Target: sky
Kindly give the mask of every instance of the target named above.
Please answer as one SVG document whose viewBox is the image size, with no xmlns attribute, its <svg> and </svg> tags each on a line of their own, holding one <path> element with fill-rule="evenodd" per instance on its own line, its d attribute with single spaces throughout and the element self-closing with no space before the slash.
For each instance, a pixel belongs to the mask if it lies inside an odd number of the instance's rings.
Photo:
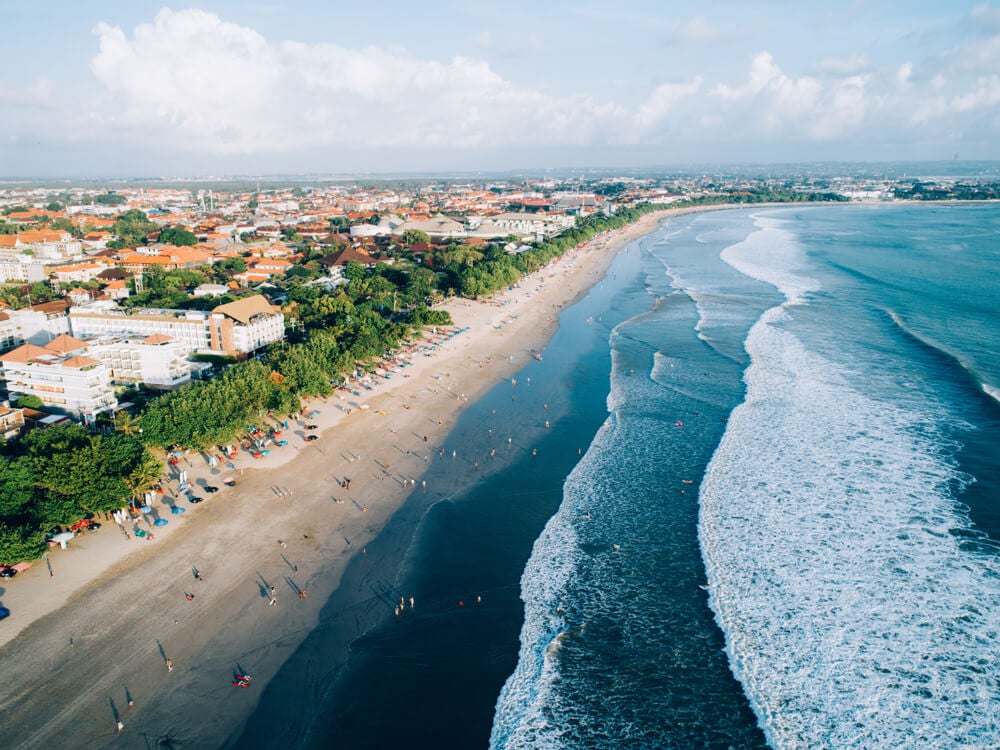
<svg viewBox="0 0 1000 750">
<path fill-rule="evenodd" d="M 1000 157 L 1000 3 L 953 0 L 802 0 L 679 2 L 673 0 L 395 1 L 369 2 L 222 0 L 167 5 L 139 0 L 0 0 L 5 45 L 0 74 L 0 177 L 182 177 L 289 174 L 311 175 L 425 173 L 828 161 L 981 160 Z"/>
</svg>

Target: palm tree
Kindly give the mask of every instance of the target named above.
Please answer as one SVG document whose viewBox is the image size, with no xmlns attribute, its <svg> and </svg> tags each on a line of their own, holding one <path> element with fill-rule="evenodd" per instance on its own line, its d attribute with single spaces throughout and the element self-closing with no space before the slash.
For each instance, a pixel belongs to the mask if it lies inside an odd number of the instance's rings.
<svg viewBox="0 0 1000 750">
<path fill-rule="evenodd" d="M 141 433 L 141 424 L 139 419 L 126 411 L 122 410 L 115 415 L 115 423 L 116 429 L 126 435 L 131 437 Z"/>
</svg>

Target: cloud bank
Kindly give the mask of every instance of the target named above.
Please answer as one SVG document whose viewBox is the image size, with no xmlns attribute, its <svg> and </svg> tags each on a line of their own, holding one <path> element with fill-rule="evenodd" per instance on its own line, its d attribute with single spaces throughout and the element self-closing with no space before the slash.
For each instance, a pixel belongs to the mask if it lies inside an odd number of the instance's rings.
<svg viewBox="0 0 1000 750">
<path fill-rule="evenodd" d="M 752 148 L 770 144 L 855 144 L 868 138 L 885 143 L 964 138 L 968 133 L 987 143 L 1000 129 L 1000 12 L 982 5 L 961 21 L 975 29 L 963 43 L 924 59 L 875 61 L 855 49 L 798 64 L 802 72 L 789 71 L 766 49 L 747 57 L 744 69 L 714 74 L 680 71 L 677 48 L 661 50 L 662 65 L 639 72 L 624 103 L 588 93 L 551 92 L 533 81 L 514 81 L 502 75 L 484 58 L 419 59 L 400 49 L 270 40 L 256 30 L 201 10 L 160 10 L 152 21 L 128 30 L 102 22 L 92 29 L 99 48 L 88 66 L 101 92 L 69 112 L 69 98 L 47 79 L 0 84 L 0 113 L 19 107 L 23 130 L 62 142 L 116 143 L 134 149 L 217 157 L 382 149 L 398 151 L 538 149 L 612 149 L 616 147 L 670 147 L 676 159 L 688 150 L 742 142 Z M 729 32 L 701 15 L 677 22 L 673 34 L 678 43 L 712 45 Z M 469 36 L 484 56 L 504 46 L 487 33 Z M 517 54 L 539 48 L 540 41 L 532 37 L 501 54 Z M 13 142 L 18 137 L 9 117 L 5 136 Z"/>
</svg>

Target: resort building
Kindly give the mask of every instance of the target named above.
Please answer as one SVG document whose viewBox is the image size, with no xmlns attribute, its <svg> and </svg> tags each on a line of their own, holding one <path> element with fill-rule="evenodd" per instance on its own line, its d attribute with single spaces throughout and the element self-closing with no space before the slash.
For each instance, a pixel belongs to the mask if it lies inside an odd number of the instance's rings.
<svg viewBox="0 0 1000 750">
<path fill-rule="evenodd" d="M 253 295 L 217 307 L 210 311 L 141 308 L 137 309 L 122 309 L 107 301 L 71 308 L 69 316 L 73 334 L 79 336 L 100 336 L 109 334 L 149 336 L 160 334 L 182 343 L 189 352 L 223 355 L 241 358 L 271 343 L 281 340 L 284 335 L 284 316 L 261 295 Z"/>
<path fill-rule="evenodd" d="M 136 383 L 159 389 L 171 389 L 190 381 L 195 370 L 209 368 L 208 363 L 193 363 L 188 357 L 190 351 L 186 345 L 162 334 L 154 334 L 147 337 L 109 335 L 86 340 L 90 356 L 103 362 L 110 372 L 113 384 L 131 384 Z"/>
<path fill-rule="evenodd" d="M 5 328 L 14 327 L 11 336 L 4 336 L 5 340 L 19 344 L 25 342 L 41 345 L 45 345 L 61 334 L 68 334 L 70 330 L 68 314 L 69 304 L 65 299 L 59 299 L 17 310 L 9 309 L 6 313 L 10 321 Z"/>
<path fill-rule="evenodd" d="M 10 399 L 14 400 L 27 395 L 38 397 L 47 409 L 78 417 L 84 422 L 93 423 L 100 412 L 113 412 L 117 407 L 109 369 L 99 360 L 88 355 L 88 346 L 83 342 L 63 334 L 44 347 L 28 343 L 0 356 L 0 368 Z"/>
</svg>

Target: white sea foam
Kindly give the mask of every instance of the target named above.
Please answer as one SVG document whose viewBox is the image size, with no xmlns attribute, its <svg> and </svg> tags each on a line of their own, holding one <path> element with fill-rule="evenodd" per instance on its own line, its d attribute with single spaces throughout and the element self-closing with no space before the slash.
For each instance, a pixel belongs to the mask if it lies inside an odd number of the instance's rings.
<svg viewBox="0 0 1000 750">
<path fill-rule="evenodd" d="M 952 446 L 940 433 L 945 413 L 919 391 L 908 391 L 892 401 L 878 401 L 851 387 L 844 366 L 814 354 L 781 325 L 788 313 L 782 306 L 765 312 L 746 340 L 752 363 L 745 376 L 748 396 L 734 412 L 702 485 L 699 535 L 710 583 L 710 604 L 725 635 L 732 669 L 741 682 L 772 746 L 779 748 L 858 748 L 995 747 L 1000 745 L 1000 693 L 995 676 L 1000 657 L 1000 561 L 993 553 L 963 548 L 962 535 L 974 535 L 964 509 L 954 498 L 969 479 L 955 468 Z M 792 302 L 801 302 L 810 289 L 792 243 L 769 244 L 770 261 L 757 263 L 754 256 L 771 231 L 766 227 L 725 258 L 739 269 L 778 286 Z"/>
<path fill-rule="evenodd" d="M 802 303 L 808 293 L 819 289 L 819 283 L 805 274 L 805 257 L 793 234 L 782 227 L 786 222 L 776 218 L 757 216 L 754 223 L 759 229 L 749 235 L 743 241 L 727 247 L 721 254 L 723 260 L 747 276 L 776 286 L 786 297 L 790 304 Z"/>
<path fill-rule="evenodd" d="M 521 629 L 521 645 L 516 668 L 504 685 L 497 700 L 490 741 L 492 748 L 530 748 L 561 747 L 553 736 L 558 737 L 559 731 L 550 725 L 551 710 L 559 704 L 557 655 L 561 636 L 577 617 L 574 602 L 566 599 L 572 576 L 580 562 L 582 551 L 576 524 L 579 508 L 576 502 L 563 502 L 536 540 L 521 578 L 521 597 L 524 602 L 524 624 Z M 593 456 L 588 452 L 567 478 L 564 493 L 567 498 L 585 496 Z M 600 444 L 614 423 L 610 418 L 597 433 L 593 443 Z"/>
<path fill-rule="evenodd" d="M 559 700 L 553 691 L 559 680 L 554 658 L 558 648 L 558 637 L 566 630 L 567 610 L 572 605 L 564 600 L 570 578 L 578 562 L 580 551 L 579 540 L 571 517 L 577 510 L 564 503 L 548 522 L 535 543 L 521 580 L 522 597 L 525 607 L 525 618 L 520 637 L 521 643 L 517 666 L 503 687 L 497 701 L 490 746 L 494 748 L 537 748 L 551 746 L 541 740 L 550 728 L 547 717 L 549 707 Z M 571 487 L 586 457 L 566 482 Z"/>
<path fill-rule="evenodd" d="M 1000 402 L 1000 388 L 984 383 L 982 383 L 982 388 L 985 393 L 990 396 L 997 401 Z"/>
</svg>

